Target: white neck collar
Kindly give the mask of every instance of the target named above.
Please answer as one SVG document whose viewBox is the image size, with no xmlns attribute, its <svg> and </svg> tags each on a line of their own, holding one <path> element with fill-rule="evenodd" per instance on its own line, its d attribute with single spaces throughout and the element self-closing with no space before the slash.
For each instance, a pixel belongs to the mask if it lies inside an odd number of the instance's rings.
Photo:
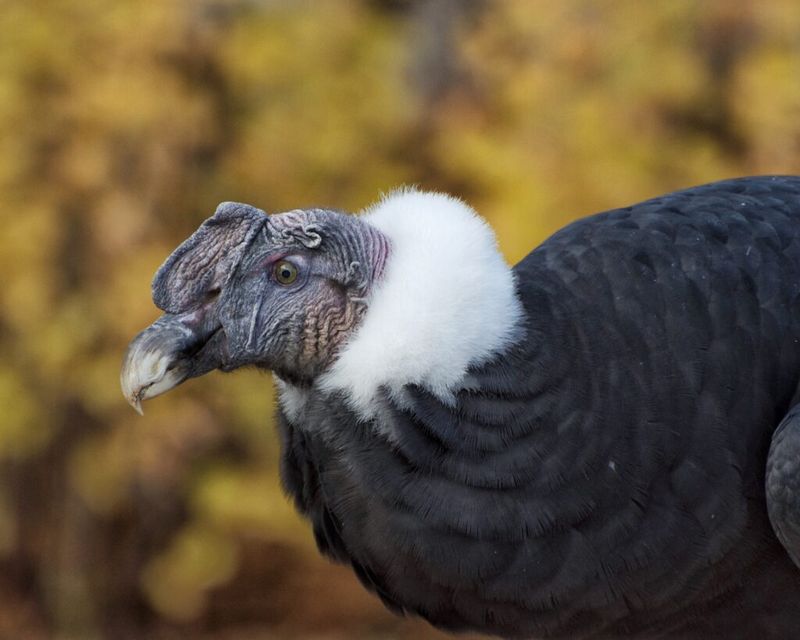
<svg viewBox="0 0 800 640">
<path fill-rule="evenodd" d="M 368 300 L 369 307 L 362 321 L 331 367 L 315 384 L 324 392 L 344 391 L 352 408 L 368 419 L 376 410 L 375 400 L 381 387 L 400 399 L 403 386 L 413 384 L 422 386 L 446 402 L 450 402 L 469 368 L 486 362 L 520 336 L 522 306 L 516 295 L 514 275 L 499 252 L 494 234 L 488 224 L 463 202 L 443 194 L 404 189 L 392 193 L 362 213 L 364 220 L 385 234 L 391 245 L 382 280 L 375 285 Z"/>
</svg>

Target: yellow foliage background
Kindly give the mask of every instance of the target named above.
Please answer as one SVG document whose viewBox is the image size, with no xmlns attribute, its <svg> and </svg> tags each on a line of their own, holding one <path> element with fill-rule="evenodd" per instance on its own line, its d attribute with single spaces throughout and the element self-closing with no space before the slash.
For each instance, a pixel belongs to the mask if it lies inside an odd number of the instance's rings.
<svg viewBox="0 0 800 640">
<path fill-rule="evenodd" d="M 208 375 L 148 404 L 145 419 L 133 414 L 118 390 L 118 369 L 127 340 L 158 315 L 149 298 L 149 281 L 164 257 L 224 200 L 247 201 L 270 212 L 317 204 L 357 211 L 394 186 L 411 183 L 460 195 L 492 222 L 508 260 L 516 261 L 553 231 L 575 217 L 711 180 L 756 173 L 800 173 L 800 4 L 796 0 L 620 1 L 436 0 L 405 1 L 173 0 L 154 2 L 83 0 L 0 0 L 0 450 L 0 638 L 225 638 L 231 640 L 281 638 L 442 638 L 422 623 L 393 618 L 343 570 L 318 557 L 308 529 L 287 504 L 279 489 L 271 378 L 252 372 Z"/>
</svg>

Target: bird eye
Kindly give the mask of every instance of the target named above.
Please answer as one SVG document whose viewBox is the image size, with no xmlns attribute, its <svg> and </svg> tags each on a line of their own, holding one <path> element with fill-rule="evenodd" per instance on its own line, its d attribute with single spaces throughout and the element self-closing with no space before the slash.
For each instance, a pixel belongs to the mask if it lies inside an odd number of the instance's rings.
<svg viewBox="0 0 800 640">
<path fill-rule="evenodd" d="M 297 267 L 293 264 L 285 260 L 281 260 L 275 265 L 273 273 L 277 282 L 283 285 L 290 285 L 297 279 L 298 273 Z"/>
</svg>

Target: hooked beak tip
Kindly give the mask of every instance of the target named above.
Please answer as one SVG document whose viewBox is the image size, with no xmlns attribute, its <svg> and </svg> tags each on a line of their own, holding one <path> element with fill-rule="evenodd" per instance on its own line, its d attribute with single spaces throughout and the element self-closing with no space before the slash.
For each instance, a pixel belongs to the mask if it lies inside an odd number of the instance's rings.
<svg viewBox="0 0 800 640">
<path fill-rule="evenodd" d="M 120 374 L 121 389 L 125 398 L 139 414 L 143 416 L 142 405 L 144 401 L 173 389 L 188 378 L 197 376 L 218 367 L 219 363 L 212 348 L 210 353 L 202 351 L 206 345 L 219 332 L 219 327 L 208 330 L 199 331 L 186 321 L 187 317 L 165 314 L 149 327 L 140 332 L 130 343 L 124 357 Z"/>
<path fill-rule="evenodd" d="M 140 416 L 144 415 L 143 411 L 142 404 L 141 394 L 137 394 L 127 398 L 129 403 Z"/>
<path fill-rule="evenodd" d="M 123 394 L 127 401 L 139 415 L 143 415 L 142 404 L 149 384 L 141 384 L 142 380 L 136 379 L 139 377 L 132 374 L 127 358 L 120 377 L 121 386 Z"/>
<path fill-rule="evenodd" d="M 170 390 L 182 382 L 186 377 L 185 363 L 181 358 L 178 350 L 169 340 L 170 335 L 167 331 L 149 329 L 144 331 L 131 342 L 125 356 L 120 374 L 120 383 L 122 392 L 127 401 L 139 414 L 143 415 L 142 405 L 143 401 Z"/>
</svg>

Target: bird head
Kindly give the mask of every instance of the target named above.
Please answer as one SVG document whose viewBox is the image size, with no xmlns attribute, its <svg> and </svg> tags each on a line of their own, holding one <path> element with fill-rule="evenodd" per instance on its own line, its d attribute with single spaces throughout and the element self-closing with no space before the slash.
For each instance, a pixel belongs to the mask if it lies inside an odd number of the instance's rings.
<svg viewBox="0 0 800 640">
<path fill-rule="evenodd" d="M 393 192 L 361 215 L 353 216 L 326 209 L 297 210 L 271 215 L 248 205 L 225 203 L 170 255 L 153 280 L 153 302 L 166 313 L 132 340 L 125 357 L 121 375 L 123 393 L 139 412 L 143 401 L 214 369 L 231 370 L 248 365 L 274 371 L 280 381 L 279 390 L 290 386 L 327 392 L 342 392 L 353 409 L 369 419 L 381 394 L 399 395 L 409 385 L 420 385 L 447 402 L 461 385 L 469 368 L 484 363 L 520 336 L 522 312 L 513 274 L 498 251 L 494 234 L 486 223 L 466 204 L 447 195 L 406 189 Z"/>
<path fill-rule="evenodd" d="M 249 365 L 274 371 L 285 380 L 305 385 L 326 369 L 363 316 L 370 290 L 381 274 L 390 245 L 382 233 L 359 218 L 327 209 L 297 210 L 271 215 L 245 204 L 225 203 L 170 255 L 154 277 L 152 288 L 154 304 L 166 313 L 136 336 L 127 349 L 121 373 L 122 392 L 140 413 L 142 401 L 165 392 L 188 379 L 216 369 L 227 371 Z"/>
</svg>

